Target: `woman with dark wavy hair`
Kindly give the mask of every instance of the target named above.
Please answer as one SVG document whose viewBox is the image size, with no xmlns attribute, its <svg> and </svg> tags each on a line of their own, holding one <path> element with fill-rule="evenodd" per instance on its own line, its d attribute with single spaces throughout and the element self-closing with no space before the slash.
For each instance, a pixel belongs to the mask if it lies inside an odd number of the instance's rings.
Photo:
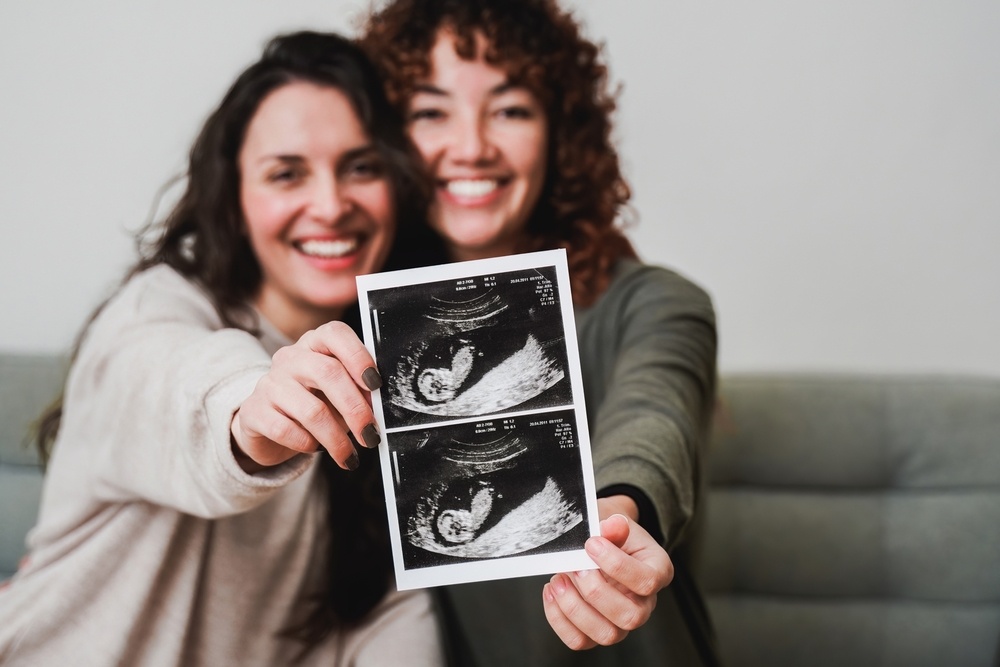
<svg viewBox="0 0 1000 667">
<path fill-rule="evenodd" d="M 426 181 L 374 68 L 356 45 L 336 35 L 302 32 L 274 38 L 257 61 L 240 75 L 206 122 L 191 151 L 185 192 L 161 226 L 154 224 L 140 258 L 119 289 L 98 311 L 81 333 L 63 397 L 43 423 L 41 442 L 49 458 L 40 518 L 29 539 L 29 558 L 0 596 L 0 663 L 39 665 L 438 665 L 442 658 L 429 594 L 391 592 L 391 568 L 379 474 L 369 450 L 381 441 L 366 394 L 381 384 L 374 363 L 349 324 L 358 321 L 355 277 L 384 267 L 397 232 L 412 249 L 427 205 Z"/>
<path fill-rule="evenodd" d="M 617 664 L 714 664 L 708 621 L 699 596 L 683 566 L 682 541 L 699 501 L 700 457 L 715 393 L 716 335 L 713 305 L 703 290 L 675 272 L 642 264 L 618 223 L 630 195 L 611 137 L 614 97 L 607 91 L 607 72 L 596 45 L 582 36 L 577 20 L 551 0 L 391 0 L 368 17 L 361 41 L 384 75 L 389 98 L 405 116 L 409 132 L 434 182 L 430 224 L 442 237 L 452 261 L 563 247 L 567 250 L 587 398 L 602 534 L 586 545 L 600 572 L 557 574 L 546 583 L 533 579 L 460 586 L 442 591 L 459 657 L 468 664 L 565 664 L 565 645 L 576 650 L 617 643 L 616 651 L 595 656 Z M 544 639 L 533 635 L 543 613 L 556 634 Z M 647 641 L 619 642 L 639 626 Z M 541 591 L 542 605 L 531 601 Z"/>
</svg>

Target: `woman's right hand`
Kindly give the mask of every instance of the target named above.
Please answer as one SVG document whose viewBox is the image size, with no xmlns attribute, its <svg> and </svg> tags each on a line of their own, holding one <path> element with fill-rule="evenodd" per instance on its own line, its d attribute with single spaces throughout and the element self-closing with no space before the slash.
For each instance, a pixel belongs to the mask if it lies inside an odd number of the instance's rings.
<svg viewBox="0 0 1000 667">
<path fill-rule="evenodd" d="M 331 322 L 304 334 L 296 343 L 280 349 L 274 354 L 271 367 L 235 414 L 231 425 L 234 453 L 243 468 L 250 473 L 280 463 L 300 453 L 311 453 L 325 448 L 342 468 L 353 470 L 358 466 L 358 457 L 348 432 L 353 433 L 357 442 L 369 448 L 379 445 L 380 437 L 367 392 L 381 387 L 381 380 L 371 356 L 352 329 L 342 322 Z"/>
</svg>

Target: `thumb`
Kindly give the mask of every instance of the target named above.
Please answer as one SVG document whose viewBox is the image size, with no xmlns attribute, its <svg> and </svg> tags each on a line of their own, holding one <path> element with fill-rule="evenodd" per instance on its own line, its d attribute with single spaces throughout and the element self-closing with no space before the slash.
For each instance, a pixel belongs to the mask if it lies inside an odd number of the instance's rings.
<svg viewBox="0 0 1000 667">
<path fill-rule="evenodd" d="M 601 536 L 611 542 L 619 548 L 623 547 L 628 538 L 630 531 L 628 518 L 621 514 L 614 514 L 609 517 L 600 523 Z"/>
</svg>

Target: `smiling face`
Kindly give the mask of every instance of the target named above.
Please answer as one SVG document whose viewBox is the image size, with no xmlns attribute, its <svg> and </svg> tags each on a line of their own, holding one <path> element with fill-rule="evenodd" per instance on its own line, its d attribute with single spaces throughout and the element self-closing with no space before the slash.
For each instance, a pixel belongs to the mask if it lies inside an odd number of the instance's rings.
<svg viewBox="0 0 1000 667">
<path fill-rule="evenodd" d="M 537 98 L 526 88 L 512 84 L 504 70 L 489 64 L 482 57 L 484 39 L 477 35 L 477 58 L 464 61 L 456 52 L 453 34 L 441 30 L 430 54 L 431 73 L 427 80 L 418 83 L 408 109 L 408 129 L 435 181 L 435 199 L 431 214 L 431 224 L 444 238 L 453 259 L 462 260 L 510 254 L 524 236 L 526 224 L 544 186 L 548 137 L 546 112 Z"/>
<path fill-rule="evenodd" d="M 294 341 L 304 332 L 338 317 L 357 297 L 355 276 L 378 271 L 386 259 L 395 230 L 390 185 L 379 157 L 346 96 L 336 89 L 299 81 L 287 84 L 266 96 L 250 122 L 238 158 L 240 177 L 240 199 L 247 232 L 264 277 L 255 305 L 264 316 Z"/>
</svg>

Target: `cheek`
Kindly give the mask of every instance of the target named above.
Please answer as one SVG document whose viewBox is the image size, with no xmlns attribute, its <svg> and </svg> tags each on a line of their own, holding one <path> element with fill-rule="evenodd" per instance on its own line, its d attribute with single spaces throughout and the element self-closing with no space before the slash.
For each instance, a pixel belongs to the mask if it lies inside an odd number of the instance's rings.
<svg viewBox="0 0 1000 667">
<path fill-rule="evenodd" d="M 271 235 L 279 229 L 287 215 L 287 203 L 269 194 L 250 188 L 243 188 L 241 192 L 241 203 L 245 229 L 252 239 Z"/>
<path fill-rule="evenodd" d="M 375 233 L 379 238 L 379 240 L 387 245 L 391 243 L 395 234 L 395 213 L 390 189 L 387 182 L 372 183 L 366 190 L 363 196 L 364 207 L 375 226 Z"/>
<path fill-rule="evenodd" d="M 540 129 L 532 143 L 532 148 L 534 169 L 539 179 L 538 187 L 540 188 L 544 180 L 547 169 L 548 141 L 548 136 L 544 129 Z"/>
<path fill-rule="evenodd" d="M 275 204 L 271 198 L 251 189 L 244 189 L 240 194 L 240 204 L 243 209 L 243 222 L 251 236 L 256 236 L 265 228 L 270 226 L 271 221 L 275 219 Z"/>
<path fill-rule="evenodd" d="M 533 137 L 523 143 L 520 158 L 520 169 L 527 182 L 525 196 L 522 206 L 528 212 L 532 211 L 537 204 L 546 179 L 547 171 L 547 145 L 545 141 L 545 134 L 540 134 Z"/>
<path fill-rule="evenodd" d="M 515 151 L 518 171 L 529 180 L 529 189 L 533 192 L 540 190 L 544 183 L 547 167 L 547 135 L 541 127 L 522 134 L 517 138 Z"/>
<path fill-rule="evenodd" d="M 441 153 L 441 148 L 442 144 L 440 138 L 441 134 L 440 130 L 423 127 L 415 127 L 411 126 L 408 130 L 410 138 L 424 162 L 429 166 L 433 163 L 437 155 Z"/>
</svg>

